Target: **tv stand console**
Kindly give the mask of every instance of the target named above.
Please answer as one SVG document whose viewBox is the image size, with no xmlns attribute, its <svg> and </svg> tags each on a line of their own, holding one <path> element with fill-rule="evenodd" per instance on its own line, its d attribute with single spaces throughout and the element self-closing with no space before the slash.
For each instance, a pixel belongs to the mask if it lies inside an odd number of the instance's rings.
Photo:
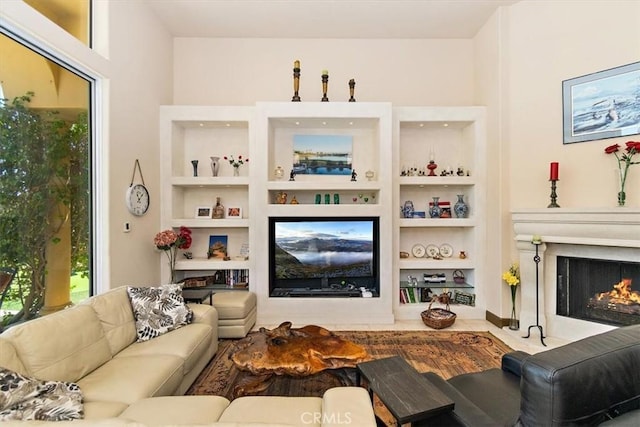
<svg viewBox="0 0 640 427">
<path fill-rule="evenodd" d="M 360 290 L 350 289 L 314 288 L 316 289 L 306 288 L 293 288 L 289 289 L 285 288 L 276 288 L 271 293 L 270 297 L 319 297 L 323 298 L 350 297 L 362 297 L 362 293 Z"/>
</svg>

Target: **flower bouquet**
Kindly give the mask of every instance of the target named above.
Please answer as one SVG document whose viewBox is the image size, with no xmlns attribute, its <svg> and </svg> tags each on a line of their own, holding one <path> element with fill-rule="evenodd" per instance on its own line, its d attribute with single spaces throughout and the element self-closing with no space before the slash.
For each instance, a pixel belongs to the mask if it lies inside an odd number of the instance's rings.
<svg viewBox="0 0 640 427">
<path fill-rule="evenodd" d="M 517 290 L 517 287 L 520 283 L 520 274 L 519 267 L 518 263 L 512 263 L 508 270 L 502 274 L 502 278 L 507 284 L 510 287 L 512 303 L 512 307 L 509 326 L 510 329 L 515 330 L 519 329 L 517 318 L 516 320 L 515 302 Z"/>
<path fill-rule="evenodd" d="M 234 176 L 238 176 L 239 174 L 239 167 L 246 162 L 250 161 L 247 157 L 243 159 L 242 155 L 239 155 L 236 161 L 233 156 L 224 156 L 224 159 L 229 161 L 229 163 L 233 166 L 234 170 Z"/>
<path fill-rule="evenodd" d="M 634 155 L 640 152 L 640 142 L 632 141 L 627 141 L 625 151 L 620 154 L 620 145 L 616 144 L 606 147 L 605 150 L 605 154 L 614 154 L 618 164 L 620 183 L 620 190 L 618 193 L 618 206 L 624 206 L 626 197 L 625 188 L 626 181 L 629 168 L 631 165 L 640 163 L 639 161 L 633 162 L 632 160 Z"/>
<path fill-rule="evenodd" d="M 170 270 L 170 283 L 175 283 L 175 263 L 176 261 L 177 249 L 188 249 L 192 242 L 191 231 L 188 227 L 181 226 L 178 233 L 171 229 L 165 230 L 157 233 L 154 239 L 154 243 L 157 249 L 164 251 L 168 258 Z"/>
</svg>

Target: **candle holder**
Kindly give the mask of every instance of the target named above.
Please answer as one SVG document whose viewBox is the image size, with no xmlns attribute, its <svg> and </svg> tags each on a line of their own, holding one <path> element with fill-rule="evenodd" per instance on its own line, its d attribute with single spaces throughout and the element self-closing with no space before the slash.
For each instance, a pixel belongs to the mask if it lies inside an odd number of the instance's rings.
<svg viewBox="0 0 640 427">
<path fill-rule="evenodd" d="M 356 100 L 354 97 L 354 92 L 355 84 L 356 84 L 354 79 L 350 79 L 348 85 L 349 85 L 350 93 L 350 97 L 348 101 L 349 102 L 356 102 Z"/>
<path fill-rule="evenodd" d="M 292 98 L 292 102 L 299 102 L 302 100 L 301 99 L 298 93 L 299 93 L 300 68 L 300 62 L 295 60 L 294 65 L 293 72 L 293 76 L 294 94 Z"/>
<path fill-rule="evenodd" d="M 438 165 L 436 164 L 434 160 L 430 160 L 428 165 L 426 167 L 429 171 L 428 176 L 436 176 L 435 172 L 434 172 Z"/>
<path fill-rule="evenodd" d="M 328 82 L 329 77 L 327 73 L 323 73 L 321 76 L 322 84 L 323 97 L 321 98 L 321 102 L 328 102 L 329 100 L 327 96 Z"/>
<path fill-rule="evenodd" d="M 557 204 L 556 184 L 557 180 L 551 180 L 551 195 L 550 193 L 551 202 L 548 206 L 548 208 L 557 208 L 561 207 Z"/>
<path fill-rule="evenodd" d="M 543 328 L 539 321 L 539 265 L 541 258 L 539 255 L 539 246 L 543 243 L 539 237 L 535 236 L 531 243 L 535 246 L 535 255 L 533 259 L 536 266 L 536 274 L 535 278 L 536 282 L 536 324 L 528 327 L 527 335 L 522 338 L 527 338 L 531 337 L 531 329 L 536 328 L 540 331 L 540 338 L 542 345 L 546 347 L 546 345 L 544 342 L 544 338 Z M 555 179 L 553 182 L 555 183 Z"/>
</svg>

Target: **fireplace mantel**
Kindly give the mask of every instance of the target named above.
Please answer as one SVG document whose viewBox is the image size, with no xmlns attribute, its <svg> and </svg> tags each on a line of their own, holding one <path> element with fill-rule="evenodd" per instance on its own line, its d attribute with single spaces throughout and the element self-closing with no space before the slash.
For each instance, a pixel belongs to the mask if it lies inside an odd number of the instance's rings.
<svg viewBox="0 0 640 427">
<path fill-rule="evenodd" d="M 521 271 L 521 299 L 520 328 L 522 332 L 527 332 L 528 326 L 536 324 L 537 316 L 547 335 L 572 340 L 595 334 L 613 328 L 602 324 L 567 318 L 556 315 L 557 256 L 567 256 L 586 257 L 637 262 L 640 258 L 640 208 L 615 208 L 586 209 L 564 208 L 528 209 L 512 211 L 512 218 Z M 537 247 L 541 262 L 538 266 L 538 290 L 536 298 L 536 268 L 533 258 L 536 252 L 536 246 L 532 244 L 532 236 L 541 236 L 542 244 Z M 539 299 L 539 308 L 536 314 L 536 299 Z M 531 328 L 532 334 L 536 333 L 537 329 Z M 538 340 L 534 334 L 533 341 Z"/>
<path fill-rule="evenodd" d="M 550 208 L 544 209 L 517 210 L 512 212 L 512 218 L 517 241 L 531 241 L 532 235 L 540 235 L 544 243 L 559 243 L 640 248 L 640 209 L 629 208 L 595 209 Z"/>
</svg>

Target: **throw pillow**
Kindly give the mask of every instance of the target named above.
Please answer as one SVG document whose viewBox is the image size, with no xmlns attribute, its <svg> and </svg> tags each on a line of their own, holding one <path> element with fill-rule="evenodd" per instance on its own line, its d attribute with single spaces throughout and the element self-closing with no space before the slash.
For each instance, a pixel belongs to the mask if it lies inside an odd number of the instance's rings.
<svg viewBox="0 0 640 427">
<path fill-rule="evenodd" d="M 27 377 L 13 371 L 0 367 L 0 421 L 25 420 L 60 421 L 79 419 L 84 418 L 82 398 L 82 392 L 77 384 L 71 382 L 45 381 Z"/>
<path fill-rule="evenodd" d="M 170 284 L 157 287 L 128 287 L 127 290 L 131 303 L 136 324 L 137 336 L 137 341 L 141 342 L 150 340 L 172 330 L 177 329 L 192 322 L 193 318 L 193 311 L 186 305 L 182 296 L 182 286 L 178 284 Z"/>
</svg>

